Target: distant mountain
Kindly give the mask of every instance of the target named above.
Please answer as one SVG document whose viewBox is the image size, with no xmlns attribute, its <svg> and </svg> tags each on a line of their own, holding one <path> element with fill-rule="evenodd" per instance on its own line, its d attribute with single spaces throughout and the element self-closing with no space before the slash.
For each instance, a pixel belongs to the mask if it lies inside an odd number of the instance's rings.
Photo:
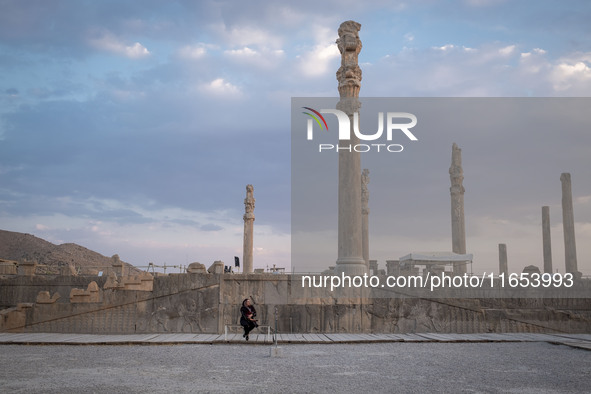
<svg viewBox="0 0 591 394">
<path fill-rule="evenodd" d="M 0 230 L 0 259 L 19 261 L 27 260 L 30 261 L 35 261 L 40 265 L 45 265 L 47 272 L 58 273 L 60 265 L 73 264 L 75 268 L 79 269 L 88 274 L 103 271 L 107 268 L 112 267 L 112 259 L 74 243 L 69 243 L 58 245 L 49 242 L 29 234 Z M 128 267 L 132 271 L 140 271 L 129 264 L 124 262 L 124 265 Z"/>
</svg>

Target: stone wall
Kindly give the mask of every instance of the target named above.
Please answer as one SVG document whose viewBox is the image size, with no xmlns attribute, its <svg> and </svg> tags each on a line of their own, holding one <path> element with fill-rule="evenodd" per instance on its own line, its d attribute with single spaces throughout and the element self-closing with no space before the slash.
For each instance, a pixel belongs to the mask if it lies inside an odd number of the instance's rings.
<svg viewBox="0 0 591 394">
<path fill-rule="evenodd" d="M 0 309 L 16 306 L 17 303 L 35 303 L 39 291 L 50 291 L 53 295 L 56 291 L 62 296 L 58 302 L 67 302 L 71 289 L 76 288 L 86 288 L 91 281 L 96 281 L 98 285 L 101 289 L 106 281 L 106 277 L 90 276 L 66 276 L 44 275 L 31 276 L 15 275 L 7 275 L 3 277 L 0 275 Z"/>
<path fill-rule="evenodd" d="M 260 324 L 269 324 L 273 328 L 275 307 L 278 313 L 278 328 L 279 332 L 308 333 L 320 332 L 361 333 L 452 332 L 461 333 L 492 332 L 591 332 L 591 304 L 588 299 L 567 298 L 549 299 L 524 298 L 518 299 L 487 298 L 459 299 L 395 298 L 371 298 L 361 293 L 357 296 L 339 297 L 308 288 L 305 294 L 295 288 L 288 275 L 258 274 L 174 274 L 154 277 L 151 281 L 137 277 L 106 278 L 102 277 L 43 277 L 0 277 L 0 302 L 4 307 L 0 312 L 0 331 L 28 332 L 101 333 L 105 334 L 170 332 L 223 333 L 225 325 L 239 325 L 239 310 L 242 299 L 251 298 L 257 310 Z"/>
</svg>

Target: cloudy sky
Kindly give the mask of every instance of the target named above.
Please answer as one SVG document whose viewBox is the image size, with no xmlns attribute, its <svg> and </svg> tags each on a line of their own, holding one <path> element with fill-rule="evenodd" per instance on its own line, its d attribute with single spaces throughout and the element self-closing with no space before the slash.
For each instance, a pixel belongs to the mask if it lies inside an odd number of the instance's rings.
<svg viewBox="0 0 591 394">
<path fill-rule="evenodd" d="M 337 95 L 335 75 L 341 58 L 334 43 L 340 22 L 351 19 L 361 22 L 363 97 L 586 97 L 591 91 L 591 3 L 584 1 L 508 1 L 486 0 L 444 1 L 309 1 L 287 2 L 230 1 L 156 1 L 0 0 L 0 229 L 30 233 L 55 243 L 74 242 L 109 256 L 117 253 L 130 264 L 186 264 L 197 260 L 209 266 L 215 259 L 230 263 L 235 255 L 241 256 L 245 186 L 250 183 L 255 187 L 255 267 L 290 266 L 291 187 L 290 176 L 290 97 L 328 97 Z M 539 205 L 550 205 L 553 215 L 560 211 L 559 172 L 572 171 L 580 269 L 590 275 L 591 250 L 585 248 L 591 236 L 591 191 L 583 157 L 590 157 L 588 130 L 572 143 L 589 155 L 558 163 L 548 176 L 551 193 L 545 201 L 535 201 L 536 210 L 522 212 L 523 216 L 499 217 L 488 208 L 485 189 L 472 188 L 479 194 L 469 213 L 476 226 L 467 224 L 468 249 L 472 238 L 473 253 L 491 265 L 494 253 L 475 245 L 491 245 L 494 252 L 502 234 L 521 234 L 520 245 L 528 245 L 517 256 L 541 257 Z M 441 217 L 441 230 L 425 232 L 418 247 L 428 250 L 444 248 L 448 236 L 446 211 Z M 562 268 L 560 215 L 552 216 L 555 266 Z M 480 153 L 463 151 L 468 194 L 468 157 Z M 533 187 L 523 198 L 537 197 L 542 191 Z M 530 165 L 514 158 L 511 165 Z M 553 157 L 542 157 L 544 164 L 553 162 Z M 443 180 L 450 165 L 445 162 Z M 508 240 L 509 259 L 513 248 Z M 412 188 L 412 177 L 405 186 Z"/>
</svg>

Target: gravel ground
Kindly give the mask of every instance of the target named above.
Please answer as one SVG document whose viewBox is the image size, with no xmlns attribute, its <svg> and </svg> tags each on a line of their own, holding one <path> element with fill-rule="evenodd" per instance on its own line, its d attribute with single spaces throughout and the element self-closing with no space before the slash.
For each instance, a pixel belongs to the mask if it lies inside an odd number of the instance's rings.
<svg viewBox="0 0 591 394">
<path fill-rule="evenodd" d="M 389 392 L 423 393 L 427 392 L 472 393 L 506 392 L 523 393 L 575 393 L 591 391 L 591 352 L 542 342 L 530 343 L 399 343 L 312 345 L 282 345 L 283 358 L 270 357 L 271 345 L 174 345 L 144 346 L 36 346 L 0 345 L 0 391 L 14 393 L 75 393 L 88 392 L 129 393 L 162 392 L 170 393 L 189 392 L 271 392 L 275 393 L 310 392 L 354 392 L 358 393 Z"/>
</svg>

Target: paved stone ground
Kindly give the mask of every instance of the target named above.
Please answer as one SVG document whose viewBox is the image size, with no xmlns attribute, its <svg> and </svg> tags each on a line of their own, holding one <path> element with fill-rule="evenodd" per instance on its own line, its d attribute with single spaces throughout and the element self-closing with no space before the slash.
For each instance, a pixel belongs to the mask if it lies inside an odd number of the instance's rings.
<svg viewBox="0 0 591 394">
<path fill-rule="evenodd" d="M 584 349 L 591 350 L 591 334 L 575 334 L 511 333 L 488 333 L 466 334 L 440 333 L 374 334 L 315 333 L 301 334 L 288 334 L 278 333 L 278 342 L 282 344 L 297 343 L 316 343 L 325 344 L 348 343 L 403 342 L 527 342 L 547 342 L 555 344 L 563 344 Z M 203 344 L 236 343 L 247 345 L 272 343 L 274 336 L 267 332 L 263 333 L 250 334 L 250 341 L 246 342 L 241 333 L 235 334 L 210 334 L 166 333 L 138 334 L 102 334 L 26 333 L 0 333 L 0 344 L 40 345 L 59 344 L 87 344 L 105 345 L 148 344 Z"/>
<path fill-rule="evenodd" d="M 270 357 L 271 344 L 248 346 L 235 344 L 223 345 L 196 344 L 144 346 L 136 345 L 67 346 L 7 345 L 0 346 L 0 391 L 14 393 L 73 393 L 88 392 L 131 393 L 160 392 L 164 393 L 193 392 L 275 392 L 284 393 L 315 392 L 362 393 L 385 392 L 422 393 L 428 392 L 467 393 L 510 392 L 515 393 L 578 393 L 591 391 L 591 352 L 566 346 L 540 342 L 450 343 L 423 342 L 419 343 L 398 342 L 394 343 L 341 344 L 286 344 L 281 346 L 283 358 Z"/>
</svg>

